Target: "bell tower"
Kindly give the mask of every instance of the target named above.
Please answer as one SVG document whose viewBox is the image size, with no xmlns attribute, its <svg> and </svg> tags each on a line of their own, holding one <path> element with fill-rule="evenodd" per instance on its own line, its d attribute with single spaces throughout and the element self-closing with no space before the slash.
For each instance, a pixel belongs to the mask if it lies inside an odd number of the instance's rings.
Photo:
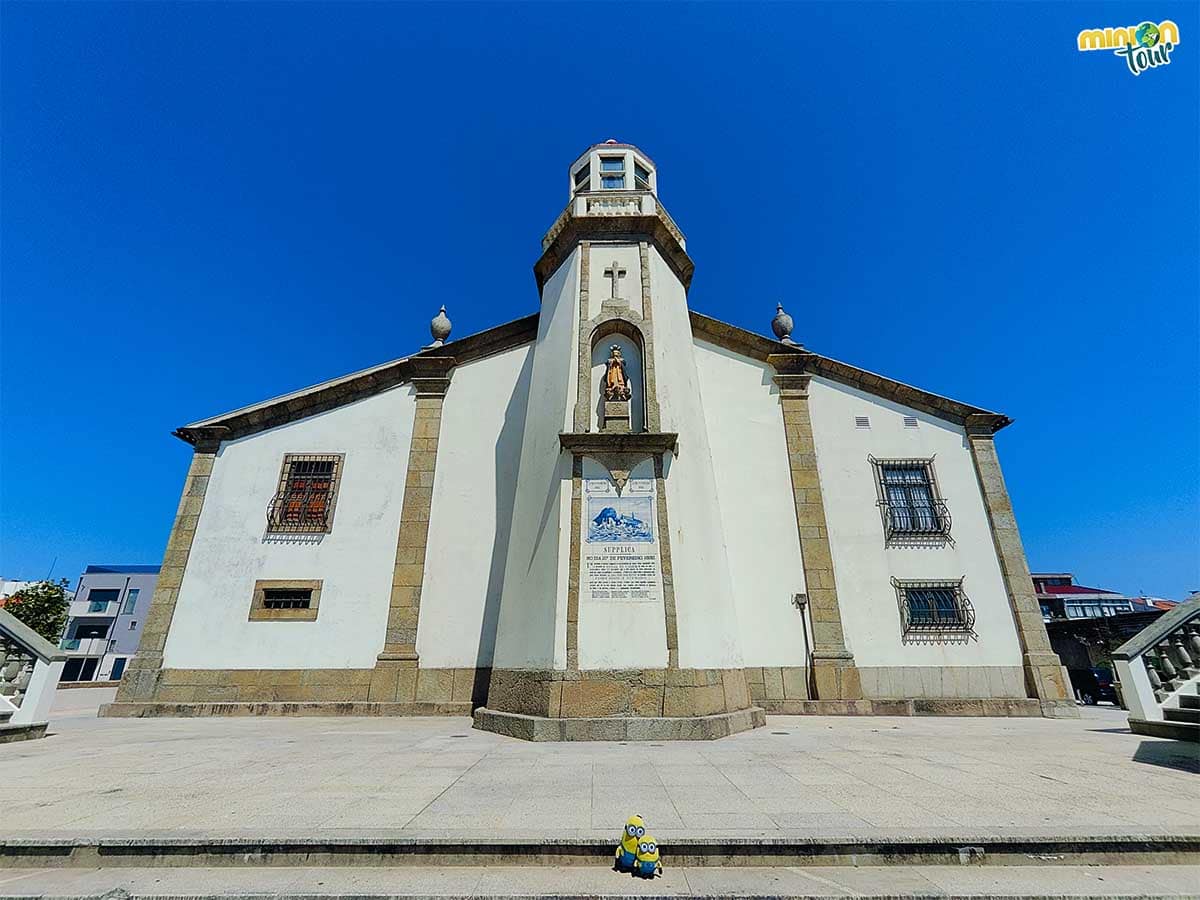
<svg viewBox="0 0 1200 900">
<path fill-rule="evenodd" d="M 686 296 L 694 268 L 683 234 L 659 201 L 657 166 L 639 147 L 610 140 L 591 147 L 568 167 L 569 202 L 542 240 L 542 255 L 534 267 L 541 305 L 487 707 L 476 710 L 476 726 L 534 740 L 715 738 L 764 724 L 763 712 L 751 705 L 744 673 L 728 562 L 696 364 Z"/>
</svg>

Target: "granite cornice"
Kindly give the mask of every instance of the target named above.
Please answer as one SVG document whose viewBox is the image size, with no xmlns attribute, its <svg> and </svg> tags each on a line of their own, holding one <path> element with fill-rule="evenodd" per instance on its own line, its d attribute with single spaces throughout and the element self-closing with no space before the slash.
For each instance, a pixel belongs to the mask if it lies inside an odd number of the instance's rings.
<svg viewBox="0 0 1200 900">
<path fill-rule="evenodd" d="M 547 234 L 544 252 L 533 268 L 539 292 L 550 277 L 567 258 L 576 245 L 581 241 L 624 240 L 636 241 L 647 240 L 656 246 L 685 288 L 690 286 L 695 266 L 683 246 L 679 230 L 665 213 L 657 210 L 652 214 L 629 215 L 595 215 L 575 216 L 569 208 L 556 221 Z"/>
<path fill-rule="evenodd" d="M 219 440 L 232 440 L 295 421 L 357 401 L 407 383 L 413 383 L 419 394 L 444 394 L 452 368 L 476 361 L 533 342 L 536 338 L 539 315 L 533 314 L 434 348 L 426 348 L 410 356 L 224 415 L 181 427 L 172 433 L 193 446 L 214 428 L 221 428 Z"/>
<path fill-rule="evenodd" d="M 694 337 L 770 365 L 777 374 L 776 381 L 783 387 L 778 375 L 793 378 L 791 384 L 798 390 L 801 386 L 799 376 L 818 376 L 928 414 L 967 428 L 971 434 L 990 435 L 1013 422 L 1008 416 L 983 409 L 878 375 L 798 346 L 790 346 L 691 310 L 690 317 Z"/>
<path fill-rule="evenodd" d="M 640 453 L 648 456 L 665 452 L 677 452 L 678 433 L 645 432 L 631 433 L 609 432 L 560 433 L 560 447 L 576 455 L 591 455 L 611 453 Z"/>
</svg>

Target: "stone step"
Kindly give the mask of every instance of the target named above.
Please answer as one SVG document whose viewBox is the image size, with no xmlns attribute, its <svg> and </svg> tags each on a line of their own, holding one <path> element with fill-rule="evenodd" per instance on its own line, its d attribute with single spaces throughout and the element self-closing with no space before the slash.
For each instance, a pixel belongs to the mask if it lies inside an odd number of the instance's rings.
<svg viewBox="0 0 1200 900">
<path fill-rule="evenodd" d="M 1185 693 L 1180 693 L 1179 698 L 1180 706 L 1183 708 L 1200 709 L 1200 695 Z"/>
<path fill-rule="evenodd" d="M 1178 722 L 1189 722 L 1200 723 L 1200 707 L 1195 708 L 1181 707 L 1177 708 L 1167 707 L 1163 709 L 1164 718 L 1169 721 Z"/>
<path fill-rule="evenodd" d="M 36 739 L 44 736 L 48 726 L 47 722 L 20 724 L 15 725 L 5 721 L 0 721 L 0 744 Z"/>
<path fill-rule="evenodd" d="M 289 838 L 143 836 L 139 837 L 5 837 L 0 833 L 0 873 L 11 867 L 99 868 L 126 867 L 331 867 L 502 866 L 518 862 L 525 867 L 588 867 L 612 865 L 614 842 L 596 838 L 545 837 L 507 838 L 430 836 L 414 837 L 382 837 L 378 831 L 356 837 L 332 836 Z M 1027 865 L 1038 862 L 1085 865 L 1200 865 L 1200 831 L 1190 834 L 1099 835 L 1054 834 L 1009 836 L 988 832 L 920 835 L 915 830 L 900 836 L 837 838 L 788 835 L 770 836 L 723 835 L 712 831 L 693 836 L 683 835 L 660 841 L 661 853 L 678 866 L 862 866 L 982 864 L 992 866 Z"/>
<path fill-rule="evenodd" d="M 1137 734 L 1167 738 L 1176 740 L 1200 743 L 1200 723 L 1162 720 L 1158 721 L 1152 720 L 1138 719 L 1131 716 L 1129 720 L 1130 730 Z"/>
<path fill-rule="evenodd" d="M 1186 865 L 1093 867 L 1047 864 L 995 868 L 984 865 L 909 867 L 815 867 L 795 868 L 679 867 L 666 860 L 662 874 L 648 881 L 602 867 L 533 869 L 514 865 L 473 868 L 208 868 L 200 869 L 120 868 L 84 870 L 28 869 L 0 871 L 0 888 L 6 897 L 59 899 L 72 898 L 171 898 L 175 900 L 247 900 L 314 900 L 355 898 L 377 900 L 405 897 L 471 898 L 564 897 L 580 898 L 765 897 L 824 898 L 851 896 L 867 900 L 964 897 L 1016 898 L 1069 897 L 1176 898 L 1193 897 L 1200 878 L 1200 867 Z"/>
</svg>

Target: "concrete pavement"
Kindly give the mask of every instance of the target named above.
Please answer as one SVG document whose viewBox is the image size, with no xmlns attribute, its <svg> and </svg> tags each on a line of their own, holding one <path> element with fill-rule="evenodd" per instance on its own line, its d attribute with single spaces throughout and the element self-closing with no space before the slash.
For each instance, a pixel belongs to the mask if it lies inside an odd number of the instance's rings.
<svg viewBox="0 0 1200 900">
<path fill-rule="evenodd" d="M 147 897 L 253 897 L 258 899 L 291 897 L 395 897 L 406 896 L 471 897 L 567 896 L 578 897 L 879 897 L 1126 897 L 1195 897 L 1200 887 L 1200 867 L 1086 866 L 782 868 L 679 868 L 668 865 L 662 877 L 650 882 L 611 872 L 604 868 L 512 867 L 420 869 L 388 868 L 289 868 L 0 870 L 0 898 Z"/>
<path fill-rule="evenodd" d="M 767 727 L 716 742 L 533 744 L 472 730 L 468 718 L 308 718 L 96 719 L 89 711 L 107 700 L 108 690 L 63 691 L 47 739 L 0 746 L 0 795 L 11 837 L 156 833 L 211 836 L 347 834 L 351 833 L 594 836 L 615 835 L 630 812 L 640 812 L 658 837 L 702 834 L 875 836 L 888 833 L 1101 834 L 1193 834 L 1197 829 L 1196 747 L 1128 734 L 1122 710 L 1086 709 L 1080 720 L 1010 719 L 771 717 Z"/>
</svg>

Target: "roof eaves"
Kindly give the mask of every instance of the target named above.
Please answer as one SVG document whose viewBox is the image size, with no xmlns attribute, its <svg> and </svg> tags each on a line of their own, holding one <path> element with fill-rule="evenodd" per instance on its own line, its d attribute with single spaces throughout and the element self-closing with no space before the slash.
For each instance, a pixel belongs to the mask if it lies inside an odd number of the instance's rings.
<svg viewBox="0 0 1200 900">
<path fill-rule="evenodd" d="M 690 314 L 694 334 L 705 340 L 763 361 L 776 354 L 796 355 L 796 365 L 808 372 L 947 420 L 989 433 L 997 431 L 1011 423 L 1012 419 L 1007 416 L 936 394 L 808 350 L 799 345 L 791 345 L 770 339 L 692 310 Z"/>
<path fill-rule="evenodd" d="M 415 360 L 434 357 L 447 357 L 460 366 L 530 342 L 536 338 L 538 318 L 537 313 L 492 327 L 438 347 L 427 347 L 414 354 L 384 363 L 220 415 L 195 422 L 175 430 L 173 434 L 193 446 L 212 444 L 244 436 L 335 408 L 381 392 L 407 382 Z"/>
</svg>

